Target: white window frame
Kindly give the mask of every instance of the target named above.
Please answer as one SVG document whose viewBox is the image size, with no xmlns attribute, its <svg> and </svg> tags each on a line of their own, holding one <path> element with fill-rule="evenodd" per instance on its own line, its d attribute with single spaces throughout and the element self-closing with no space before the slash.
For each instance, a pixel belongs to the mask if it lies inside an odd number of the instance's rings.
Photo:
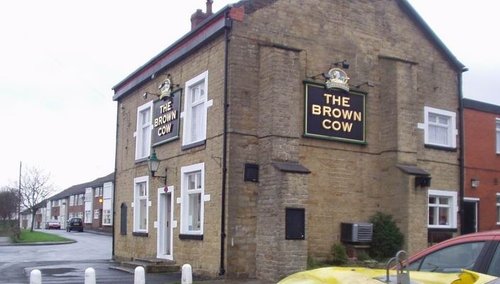
<svg viewBox="0 0 500 284">
<path fill-rule="evenodd" d="M 181 116 L 183 119 L 183 130 L 182 145 L 184 146 L 197 143 L 206 140 L 207 116 L 207 110 L 210 105 L 212 101 L 208 99 L 208 71 L 206 71 L 190 80 L 185 83 L 185 87 L 186 93 L 184 103 L 184 110 Z M 194 138 L 192 134 L 193 114 L 192 108 L 201 106 L 202 113 L 201 114 L 201 119 L 202 119 L 199 131 L 196 132 L 199 137 Z M 192 93 L 193 87 L 200 85 L 199 84 L 203 85 L 204 93 L 204 99 L 194 102 L 196 104 L 194 106 L 191 97 L 192 99 Z"/>
<path fill-rule="evenodd" d="M 497 218 L 496 223 L 498 225 L 500 225 L 500 193 L 496 193 L 496 214 L 497 212 L 496 220 Z"/>
<path fill-rule="evenodd" d="M 204 227 L 204 202 L 205 198 L 204 194 L 205 184 L 205 167 L 204 163 L 192 164 L 194 165 L 186 166 L 181 168 L 181 226 L 180 230 L 181 234 L 194 235 L 203 235 Z M 191 210 L 189 200 L 189 194 L 200 194 L 200 230 L 194 230 L 189 228 L 190 212 Z M 194 190 L 188 190 L 188 175 L 196 172 L 200 172 L 201 176 L 201 188 Z"/>
<path fill-rule="evenodd" d="M 500 118 L 496 118 L 496 153 L 499 154 L 500 154 Z"/>
<path fill-rule="evenodd" d="M 147 176 L 140 177 L 134 178 L 134 201 L 132 205 L 133 209 L 133 231 L 136 232 L 147 233 L 149 226 L 149 208 L 150 204 L 149 199 L 149 177 Z M 141 209 L 139 205 L 141 200 L 145 200 L 146 204 L 146 210 L 145 214 L 146 214 L 145 218 L 146 220 L 145 229 L 140 229 L 140 220 L 142 219 L 140 213 L 140 209 Z M 145 182 L 145 196 L 140 196 L 138 193 L 139 189 L 137 185 Z"/>
<path fill-rule="evenodd" d="M 141 160 L 146 158 L 150 156 L 151 140 L 152 123 L 153 109 L 153 101 L 151 101 L 138 107 L 137 112 L 136 128 L 136 132 L 134 132 L 134 136 L 136 140 L 135 156 L 135 160 Z M 148 110 L 149 110 L 149 123 L 146 123 L 141 120 L 141 113 Z M 147 137 L 145 137 L 144 133 L 148 133 Z"/>
<path fill-rule="evenodd" d="M 113 222 L 112 221 L 112 214 L 113 206 L 112 202 L 113 192 L 113 184 L 112 182 L 108 182 L 103 185 L 103 209 L 102 224 L 104 225 L 111 226 Z"/>
<path fill-rule="evenodd" d="M 456 148 L 456 139 L 458 132 L 456 125 L 456 113 L 454 112 L 444 110 L 430 107 L 424 107 L 424 126 L 423 124 L 424 132 L 424 143 L 427 145 L 432 145 L 441 147 L 452 148 Z M 448 135 L 449 139 L 448 143 L 444 144 L 439 143 L 430 141 L 429 132 L 429 125 L 431 124 L 429 120 L 429 114 L 434 114 L 440 116 L 445 116 L 450 119 L 448 127 Z"/>
<path fill-rule="evenodd" d="M 449 216 L 448 224 L 443 225 L 437 224 L 430 225 L 429 221 L 429 213 L 431 206 L 432 205 L 428 203 L 428 211 L 427 209 L 428 217 L 427 215 L 428 228 L 450 228 L 457 229 L 457 216 L 458 208 L 457 193 L 456 191 L 438 190 L 429 189 L 428 193 L 428 197 L 441 197 L 450 198 L 448 206 L 442 205 L 432 206 L 433 207 L 445 208 L 449 208 L 448 216 Z M 436 216 L 437 219 L 440 216 Z"/>
<path fill-rule="evenodd" d="M 92 211 L 90 210 L 85 210 L 85 214 L 84 223 L 88 224 L 91 223 L 92 223 Z"/>
</svg>

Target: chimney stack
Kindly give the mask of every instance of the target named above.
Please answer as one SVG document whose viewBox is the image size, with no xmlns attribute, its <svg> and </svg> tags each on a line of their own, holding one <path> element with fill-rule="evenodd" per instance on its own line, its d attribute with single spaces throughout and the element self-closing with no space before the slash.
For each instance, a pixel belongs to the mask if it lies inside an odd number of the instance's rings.
<svg viewBox="0 0 500 284">
<path fill-rule="evenodd" d="M 196 28 L 199 24 L 212 15 L 213 15 L 212 8 L 213 0 L 207 0 L 206 3 L 206 11 L 204 14 L 201 9 L 197 9 L 195 13 L 191 16 L 191 28 L 192 30 Z"/>
</svg>

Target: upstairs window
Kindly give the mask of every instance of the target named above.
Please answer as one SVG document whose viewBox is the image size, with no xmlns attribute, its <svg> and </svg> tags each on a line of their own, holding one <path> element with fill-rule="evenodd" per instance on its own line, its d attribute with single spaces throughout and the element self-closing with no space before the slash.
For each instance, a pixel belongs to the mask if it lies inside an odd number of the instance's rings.
<svg viewBox="0 0 500 284">
<path fill-rule="evenodd" d="M 497 118 L 496 121 L 496 153 L 499 154 L 500 154 L 500 119 Z"/>
<path fill-rule="evenodd" d="M 206 137 L 207 117 L 207 109 L 208 105 L 207 101 L 208 75 L 208 71 L 207 71 L 186 82 L 186 91 L 185 106 L 183 115 L 184 119 L 183 128 L 183 137 L 182 141 L 183 146 L 190 145 L 205 141 Z"/>
<path fill-rule="evenodd" d="M 457 202 L 457 193 L 452 191 L 433 190 L 429 190 L 428 197 L 428 228 L 456 228 L 457 226 L 456 222 Z"/>
<path fill-rule="evenodd" d="M 152 125 L 152 110 L 153 102 L 151 101 L 139 107 L 137 111 L 137 125 L 135 134 L 136 142 L 136 146 L 135 159 L 138 160 L 147 158 L 150 154 L 151 137 Z"/>
<path fill-rule="evenodd" d="M 456 114 L 453 112 L 438 109 L 427 107 L 424 108 L 425 116 L 425 145 L 431 145 L 450 148 L 456 148 L 456 138 L 457 132 L 456 127 Z"/>
</svg>

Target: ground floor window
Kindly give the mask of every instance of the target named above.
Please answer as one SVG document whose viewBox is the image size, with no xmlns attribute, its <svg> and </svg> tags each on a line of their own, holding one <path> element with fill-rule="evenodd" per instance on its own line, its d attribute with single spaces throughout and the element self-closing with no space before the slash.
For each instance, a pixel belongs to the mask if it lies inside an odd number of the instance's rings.
<svg viewBox="0 0 500 284">
<path fill-rule="evenodd" d="M 181 208 L 181 234 L 202 235 L 203 231 L 204 206 L 203 202 L 204 190 L 204 163 L 183 167 L 181 169 L 181 201 L 182 199 Z"/>
<path fill-rule="evenodd" d="M 111 222 L 111 210 L 103 210 L 103 225 L 109 225 L 113 224 Z"/>
<path fill-rule="evenodd" d="M 91 223 L 92 221 L 92 211 L 90 210 L 86 210 L 85 213 L 85 223 Z"/>
<path fill-rule="evenodd" d="M 457 193 L 453 191 L 429 190 L 428 201 L 428 228 L 456 228 Z"/>
<path fill-rule="evenodd" d="M 134 201 L 133 205 L 134 219 L 134 232 L 147 232 L 148 224 L 148 176 L 140 177 L 134 179 Z"/>
<path fill-rule="evenodd" d="M 497 216 L 496 221 L 497 219 L 497 224 L 500 225 L 500 193 L 497 193 L 496 196 L 496 210 L 497 214 L 496 214 Z"/>
</svg>

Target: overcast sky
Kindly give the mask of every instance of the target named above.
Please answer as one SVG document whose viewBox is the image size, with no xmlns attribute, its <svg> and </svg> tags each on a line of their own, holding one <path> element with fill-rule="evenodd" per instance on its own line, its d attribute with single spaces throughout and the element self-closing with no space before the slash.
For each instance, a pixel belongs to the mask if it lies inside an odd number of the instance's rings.
<svg viewBox="0 0 500 284">
<path fill-rule="evenodd" d="M 49 172 L 56 191 L 109 174 L 114 170 L 116 106 L 111 88 L 190 30 L 190 16 L 197 9 L 205 9 L 205 0 L 184 0 L 180 1 L 152 0 L 131 1 L 127 0 L 87 0 L 83 1 L 61 0 L 0 0 L 0 128 L 1 134 L 0 161 L 0 186 L 17 184 L 20 160 L 24 166 L 33 166 Z M 495 83 L 500 81 L 500 64 L 498 27 L 500 27 L 500 17 L 496 14 L 500 7 L 500 1 L 488 0 L 409 0 L 413 6 L 450 50 L 470 70 L 464 74 L 464 97 L 500 105 L 500 98 Z M 226 5 L 236 1 L 215 0 L 213 10 L 217 11 Z"/>
</svg>

